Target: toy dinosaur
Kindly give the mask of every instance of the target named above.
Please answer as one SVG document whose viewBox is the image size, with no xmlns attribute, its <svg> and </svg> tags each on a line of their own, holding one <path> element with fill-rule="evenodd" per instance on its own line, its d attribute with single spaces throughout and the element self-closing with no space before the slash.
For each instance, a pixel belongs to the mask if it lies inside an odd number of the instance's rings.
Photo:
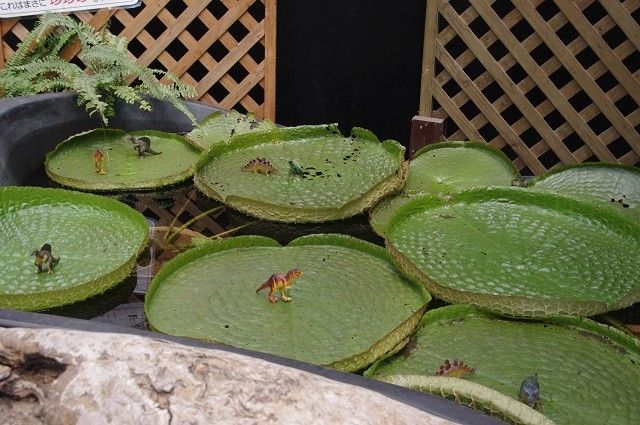
<svg viewBox="0 0 640 425">
<path fill-rule="evenodd" d="M 96 149 L 93 154 L 93 159 L 94 171 L 95 173 L 99 173 L 100 175 L 104 175 L 106 174 L 104 168 L 104 160 L 105 156 L 103 151 L 100 149 Z"/>
<path fill-rule="evenodd" d="M 255 158 L 250 161 L 245 165 L 242 168 L 243 171 L 247 171 L 259 174 L 269 175 L 276 172 L 277 170 L 274 165 L 264 158 Z"/>
<path fill-rule="evenodd" d="M 33 265 L 36 265 L 38 269 L 36 273 L 40 273 L 46 271 L 50 275 L 54 270 L 55 265 L 59 262 L 59 258 L 54 257 L 51 252 L 52 249 L 50 244 L 46 243 L 39 250 L 35 250 L 31 253 L 36 257 Z"/>
<path fill-rule="evenodd" d="M 128 136 L 129 140 L 133 143 L 134 147 L 137 152 L 139 157 L 144 157 L 147 153 L 155 155 L 161 154 L 163 152 L 158 152 L 151 149 L 151 139 L 146 136 L 138 137 Z"/>
<path fill-rule="evenodd" d="M 296 175 L 304 176 L 304 173 L 300 165 L 294 161 L 293 160 L 289 160 L 288 162 L 290 166 L 290 173 Z"/>
<path fill-rule="evenodd" d="M 524 403 L 533 408 L 536 408 L 540 406 L 540 390 L 537 375 L 533 375 L 535 376 L 530 376 L 524 379 L 521 385 L 519 393 L 519 400 Z"/>
<path fill-rule="evenodd" d="M 285 274 L 280 273 L 278 274 L 274 274 L 267 279 L 256 291 L 256 293 L 264 289 L 269 288 L 270 292 L 268 298 L 271 303 L 276 303 L 277 301 L 275 294 L 276 290 L 280 292 L 282 301 L 286 302 L 291 301 L 291 298 L 287 296 L 285 292 L 287 288 L 291 286 L 296 278 L 300 277 L 304 273 L 298 269 L 291 269 Z"/>
<path fill-rule="evenodd" d="M 451 363 L 448 359 L 445 359 L 444 363 L 440 366 L 438 371 L 436 373 L 437 376 L 451 377 L 458 378 L 462 378 L 474 372 L 476 370 L 464 364 L 463 360 L 455 360 Z"/>
</svg>

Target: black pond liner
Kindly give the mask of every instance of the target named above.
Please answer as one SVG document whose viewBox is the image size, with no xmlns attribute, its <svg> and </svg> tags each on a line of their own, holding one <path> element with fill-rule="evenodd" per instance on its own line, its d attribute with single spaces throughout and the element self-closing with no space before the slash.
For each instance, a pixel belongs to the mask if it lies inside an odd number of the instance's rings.
<svg viewBox="0 0 640 425">
<path fill-rule="evenodd" d="M 337 381 L 369 389 L 416 408 L 453 421 L 468 424 L 502 424 L 503 422 L 467 407 L 439 397 L 370 379 L 276 356 L 190 339 L 177 337 L 106 323 L 59 316 L 55 314 L 89 317 L 88 310 L 99 309 L 99 314 L 116 306 L 109 303 L 115 298 L 125 303 L 125 297 L 119 292 L 131 290 L 131 284 L 126 282 L 106 293 L 106 298 L 96 304 L 96 296 L 80 303 L 70 310 L 62 308 L 49 311 L 45 314 L 0 309 L 0 327 L 44 328 L 49 327 L 97 332 L 126 333 L 170 341 L 189 346 L 214 349 L 241 354 L 313 373 Z M 0 186 L 14 185 L 53 186 L 44 171 L 44 156 L 60 142 L 77 133 L 100 127 L 101 123 L 97 116 L 91 117 L 81 108 L 77 106 L 74 93 L 56 93 L 0 100 Z M 151 100 L 153 112 L 145 112 L 134 106 L 121 103 L 117 105 L 118 114 L 110 119 L 109 127 L 124 129 L 128 131 L 147 129 L 153 129 L 172 132 L 187 132 L 193 127 L 187 117 L 166 102 Z M 199 121 L 217 109 L 200 103 L 186 102 L 189 108 Z"/>
</svg>

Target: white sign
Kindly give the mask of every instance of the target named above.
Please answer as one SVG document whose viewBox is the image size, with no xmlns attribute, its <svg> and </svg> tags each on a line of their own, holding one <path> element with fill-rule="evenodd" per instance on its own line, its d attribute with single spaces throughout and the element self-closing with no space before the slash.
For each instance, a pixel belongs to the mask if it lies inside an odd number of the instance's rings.
<svg viewBox="0 0 640 425">
<path fill-rule="evenodd" d="M 106 8 L 123 7 L 136 5 L 141 0 L 0 0 L 0 18 L 13 18 L 17 17 L 39 15 L 48 12 L 69 12 L 85 10 L 92 10 Z"/>
</svg>

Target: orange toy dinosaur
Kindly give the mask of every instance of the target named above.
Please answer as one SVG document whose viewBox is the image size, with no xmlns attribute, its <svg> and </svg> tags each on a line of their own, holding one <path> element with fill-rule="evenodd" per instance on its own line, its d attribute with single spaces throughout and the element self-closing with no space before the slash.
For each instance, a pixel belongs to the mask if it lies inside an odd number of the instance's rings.
<svg viewBox="0 0 640 425">
<path fill-rule="evenodd" d="M 96 149 L 93 154 L 93 159 L 94 171 L 95 173 L 99 173 L 100 175 L 104 175 L 106 174 L 104 168 L 104 152 L 100 149 Z"/>
<path fill-rule="evenodd" d="M 292 285 L 294 280 L 303 274 L 301 270 L 297 269 L 291 269 L 285 274 L 280 273 L 278 274 L 274 274 L 267 279 L 256 291 L 256 293 L 264 289 L 269 288 L 270 292 L 268 298 L 271 303 L 276 303 L 277 301 L 275 294 L 276 290 L 280 292 L 282 301 L 286 302 L 291 301 L 291 298 L 286 295 L 285 290 Z"/>
</svg>

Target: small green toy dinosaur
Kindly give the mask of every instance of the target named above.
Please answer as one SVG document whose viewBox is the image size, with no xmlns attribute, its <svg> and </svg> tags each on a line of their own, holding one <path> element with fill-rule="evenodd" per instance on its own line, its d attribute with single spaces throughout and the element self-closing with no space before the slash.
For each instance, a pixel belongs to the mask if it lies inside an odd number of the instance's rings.
<svg viewBox="0 0 640 425">
<path fill-rule="evenodd" d="M 274 274 L 267 279 L 256 291 L 256 293 L 264 289 L 269 288 L 270 292 L 268 298 L 271 303 L 276 303 L 277 301 L 275 294 L 276 290 L 280 292 L 282 301 L 286 302 L 291 301 L 291 298 L 287 296 L 285 292 L 287 288 L 291 286 L 296 278 L 300 277 L 304 273 L 298 269 L 291 269 L 285 274 L 280 273 L 278 274 Z"/>
<path fill-rule="evenodd" d="M 293 160 L 289 160 L 288 162 L 290 166 L 290 173 L 296 175 L 304 176 L 304 173 L 300 165 L 294 161 Z"/>
</svg>

